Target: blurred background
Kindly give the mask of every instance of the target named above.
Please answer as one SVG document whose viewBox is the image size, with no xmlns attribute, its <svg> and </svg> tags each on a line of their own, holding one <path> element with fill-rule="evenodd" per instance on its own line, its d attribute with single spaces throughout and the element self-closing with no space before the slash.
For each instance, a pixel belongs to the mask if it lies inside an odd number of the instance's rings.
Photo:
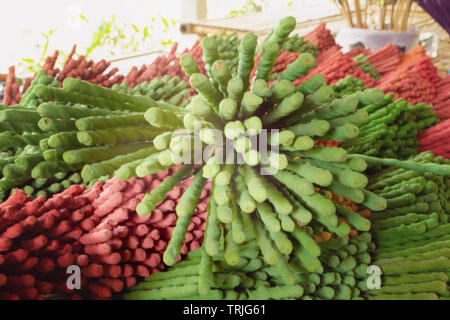
<svg viewBox="0 0 450 320">
<path fill-rule="evenodd" d="M 60 64 L 67 57 L 73 45 L 77 43 L 77 52 L 95 60 L 123 57 L 136 53 L 168 48 L 176 41 L 185 46 L 191 45 L 197 37 L 180 34 L 179 27 L 181 22 L 194 20 L 198 12 L 194 7 L 194 1 L 184 0 L 124 0 L 72 0 L 68 1 L 48 0 L 33 1 L 25 0 L 8 1 L 7 9 L 0 12 L 2 23 L 7 32 L 3 32 L 0 51 L 0 71 L 5 72 L 9 66 L 16 65 L 16 73 L 20 76 L 32 74 L 41 66 L 45 58 L 56 50 L 60 51 Z M 282 0 L 204 0 L 205 11 L 200 18 L 211 20 L 260 12 L 270 13 L 291 8 L 309 8 L 314 11 L 307 14 L 333 11 L 339 13 L 336 7 L 330 0 L 298 0 L 294 1 Z"/>
<path fill-rule="evenodd" d="M 123 73 L 127 72 L 132 66 L 150 62 L 162 51 L 168 52 L 175 42 L 179 42 L 179 49 L 191 47 L 198 38 L 209 33 L 216 33 L 223 29 L 240 32 L 252 32 L 260 36 L 267 34 L 276 24 L 278 20 L 288 15 L 294 16 L 297 21 L 297 32 L 301 35 L 309 31 L 320 23 L 326 23 L 345 53 L 348 49 L 347 40 L 355 36 L 351 18 L 356 23 L 354 2 L 352 0 L 346 13 L 340 0 L 143 0 L 98 0 L 94 1 L 82 0 L 59 1 L 55 0 L 43 0 L 37 1 L 17 0 L 7 3 L 7 8 L 0 13 L 2 23 L 7 32 L 3 32 L 0 51 L 0 75 L 7 73 L 8 67 L 14 64 L 18 78 L 32 75 L 43 65 L 45 58 L 58 50 L 59 54 L 56 66 L 62 66 L 73 46 L 77 45 L 76 54 L 96 61 L 103 59 L 110 61 Z M 434 59 L 440 70 L 447 72 L 450 59 L 450 43 L 448 35 L 417 3 L 413 2 L 404 31 L 416 29 L 420 31 L 420 42 L 425 46 L 428 55 Z M 375 18 L 379 12 L 370 12 L 370 3 L 376 9 L 388 4 L 392 0 L 360 0 L 361 8 Z M 364 26 L 364 35 L 370 34 L 367 29 L 381 29 L 376 24 L 372 26 Z M 351 34 L 341 33 L 346 27 L 351 27 Z M 381 28 L 394 28 L 387 25 Z"/>
</svg>

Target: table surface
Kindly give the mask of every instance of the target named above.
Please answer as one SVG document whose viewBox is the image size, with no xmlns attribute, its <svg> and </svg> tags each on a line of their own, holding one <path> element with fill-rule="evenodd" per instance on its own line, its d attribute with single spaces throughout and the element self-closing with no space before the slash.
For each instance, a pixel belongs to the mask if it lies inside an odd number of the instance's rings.
<svg viewBox="0 0 450 320">
<path fill-rule="evenodd" d="M 308 24 L 314 24 L 317 20 L 335 17 L 338 16 L 341 20 L 339 11 L 335 5 L 319 8 L 315 6 L 298 9 L 285 9 L 276 11 L 255 13 L 244 15 L 233 16 L 217 19 L 196 21 L 188 24 L 198 27 L 203 27 L 205 31 L 209 28 L 212 30 L 216 29 L 220 30 L 224 29 L 245 32 L 252 32 L 256 34 L 266 34 L 272 30 L 277 24 L 279 20 L 287 16 L 291 16 L 295 17 L 299 27 Z"/>
</svg>

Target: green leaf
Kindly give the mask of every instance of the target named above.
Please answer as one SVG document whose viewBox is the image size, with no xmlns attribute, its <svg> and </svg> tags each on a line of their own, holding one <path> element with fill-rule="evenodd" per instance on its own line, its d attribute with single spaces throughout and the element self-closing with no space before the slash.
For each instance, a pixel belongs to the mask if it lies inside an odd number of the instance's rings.
<svg viewBox="0 0 450 320">
<path fill-rule="evenodd" d="M 131 25 L 136 32 L 139 33 L 140 33 L 140 31 L 135 24 L 131 24 Z"/>
<path fill-rule="evenodd" d="M 173 43 L 172 39 L 168 39 L 170 40 L 162 41 L 161 40 L 161 44 L 164 46 L 172 45 Z"/>
<path fill-rule="evenodd" d="M 169 27 L 169 23 L 168 22 L 165 18 L 161 17 L 161 20 L 164 24 L 167 29 Z"/>
<path fill-rule="evenodd" d="M 150 36 L 149 31 L 148 32 L 149 28 L 148 27 L 144 27 L 143 32 L 143 37 L 146 38 Z"/>
</svg>

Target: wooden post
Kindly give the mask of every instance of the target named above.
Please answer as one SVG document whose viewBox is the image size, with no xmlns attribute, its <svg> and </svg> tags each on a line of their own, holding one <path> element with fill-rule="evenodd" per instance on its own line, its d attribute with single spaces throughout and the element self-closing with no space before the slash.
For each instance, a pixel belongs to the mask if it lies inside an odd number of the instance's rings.
<svg viewBox="0 0 450 320">
<path fill-rule="evenodd" d="M 387 3 L 386 0 L 384 0 L 383 3 L 383 5 L 381 9 L 380 18 L 380 29 L 382 29 L 383 30 L 385 26 L 385 19 L 387 7 Z"/>
<path fill-rule="evenodd" d="M 406 0 L 399 0 L 396 4 L 396 10 L 394 20 L 395 28 L 392 28 L 392 30 L 396 31 L 400 31 L 401 21 L 401 19 L 403 12 L 404 5 Z"/>
<path fill-rule="evenodd" d="M 181 22 L 192 22 L 200 20 L 205 20 L 207 17 L 207 0 L 180 0 L 181 16 Z"/>
<path fill-rule="evenodd" d="M 362 28 L 363 27 L 361 14 L 360 1 L 361 0 L 356 0 L 354 1 L 355 5 L 356 16 L 357 22 L 357 26 L 358 28 Z"/>
<path fill-rule="evenodd" d="M 406 31 L 408 23 L 407 24 L 409 16 L 412 4 L 412 0 L 407 0 L 406 5 L 405 3 L 406 9 L 405 7 L 404 13 L 403 15 L 401 24 L 399 32 L 400 31 Z"/>
<path fill-rule="evenodd" d="M 342 0 L 343 5 L 344 5 L 347 17 L 347 20 L 350 27 L 353 28 L 354 26 L 352 19 L 352 15 L 349 4 L 347 0 Z"/>
<path fill-rule="evenodd" d="M 394 19 L 395 15 L 395 6 L 394 1 L 392 1 L 391 6 L 390 23 L 389 27 L 392 31 L 394 29 L 394 25 L 395 23 Z"/>
<path fill-rule="evenodd" d="M 365 4 L 364 17 L 364 25 L 363 25 L 367 30 L 368 26 L 368 14 L 369 0 L 366 0 Z"/>
</svg>

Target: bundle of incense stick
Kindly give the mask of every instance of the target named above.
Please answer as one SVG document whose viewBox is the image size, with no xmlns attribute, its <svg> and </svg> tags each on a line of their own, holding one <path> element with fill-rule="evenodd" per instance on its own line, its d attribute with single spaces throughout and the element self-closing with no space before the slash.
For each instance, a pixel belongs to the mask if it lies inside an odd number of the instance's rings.
<svg viewBox="0 0 450 320">
<path fill-rule="evenodd" d="M 348 26 L 353 28 L 374 29 L 398 31 L 406 31 L 411 17 L 412 7 L 414 3 L 413 0 L 331 0 L 337 5 L 346 21 Z"/>
</svg>

